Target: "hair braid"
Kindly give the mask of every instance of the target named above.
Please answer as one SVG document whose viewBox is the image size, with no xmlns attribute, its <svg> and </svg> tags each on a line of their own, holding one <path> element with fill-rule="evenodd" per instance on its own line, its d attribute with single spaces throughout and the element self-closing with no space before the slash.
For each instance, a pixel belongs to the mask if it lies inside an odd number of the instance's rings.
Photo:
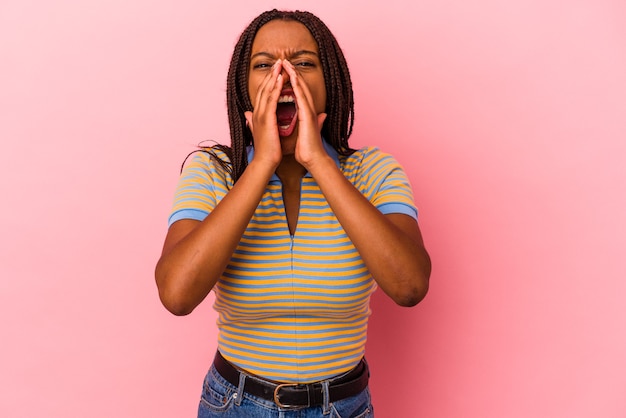
<svg viewBox="0 0 626 418">
<path fill-rule="evenodd" d="M 264 24 L 276 19 L 299 21 L 310 31 L 318 46 L 325 83 L 327 98 L 326 119 L 322 129 L 322 136 L 340 155 L 349 155 L 355 151 L 348 146 L 348 139 L 352 132 L 354 120 L 354 105 L 351 79 L 345 58 L 335 38 L 326 25 L 317 17 L 311 13 L 302 11 L 285 12 L 274 9 L 263 13 L 253 20 L 240 36 L 232 54 L 227 80 L 227 104 L 231 141 L 231 146 L 219 145 L 203 150 L 210 153 L 232 176 L 234 183 L 240 178 L 247 166 L 247 147 L 253 144 L 252 134 L 246 123 L 244 112 L 254 110 L 248 92 L 248 72 L 252 45 L 257 32 Z M 220 149 L 229 157 L 230 163 L 217 158 L 212 149 Z"/>
</svg>

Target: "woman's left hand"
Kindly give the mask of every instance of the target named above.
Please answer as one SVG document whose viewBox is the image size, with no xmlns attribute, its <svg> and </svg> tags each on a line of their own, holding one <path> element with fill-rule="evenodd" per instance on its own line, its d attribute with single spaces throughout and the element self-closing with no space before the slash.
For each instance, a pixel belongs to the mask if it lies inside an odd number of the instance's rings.
<svg viewBox="0 0 626 418">
<path fill-rule="evenodd" d="M 383 215 L 344 175 L 326 152 L 322 144 L 321 127 L 326 117 L 326 113 L 316 114 L 311 92 L 303 78 L 299 77 L 293 66 L 285 60 L 283 66 L 289 76 L 298 107 L 298 135 L 295 148 L 295 159 L 306 168 L 316 181 L 339 222 L 358 251 L 371 274 L 383 291 L 401 306 L 412 306 L 418 303 L 427 293 L 431 266 L 430 259 L 425 249 L 420 231 L 416 220 L 408 215 L 400 214 Z"/>
<path fill-rule="evenodd" d="M 296 160 L 306 168 L 309 168 L 311 164 L 320 159 L 328 156 L 322 144 L 321 131 L 324 122 L 327 116 L 326 113 L 315 114 L 315 106 L 312 96 L 308 87 L 304 81 L 298 74 L 293 65 L 289 61 L 283 60 L 283 67 L 287 73 L 296 98 L 298 115 L 298 127 L 295 154 Z"/>
</svg>

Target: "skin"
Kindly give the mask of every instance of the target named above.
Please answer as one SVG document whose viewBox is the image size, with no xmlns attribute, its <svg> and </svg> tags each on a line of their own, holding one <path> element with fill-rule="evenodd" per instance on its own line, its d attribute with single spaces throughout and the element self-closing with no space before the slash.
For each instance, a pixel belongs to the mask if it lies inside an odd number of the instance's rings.
<svg viewBox="0 0 626 418">
<path fill-rule="evenodd" d="M 325 119 L 326 93 L 317 44 L 307 28 L 299 22 L 275 20 L 263 26 L 257 33 L 252 48 L 248 89 L 255 110 L 245 115 L 254 138 L 255 156 L 235 185 L 204 221 L 182 220 L 176 222 L 169 228 L 155 274 L 161 300 L 167 309 L 177 315 L 187 315 L 207 296 L 224 271 L 256 208 L 273 173 L 277 174 L 283 184 L 283 195 L 290 232 L 295 232 L 300 202 L 300 182 L 307 170 L 317 182 L 334 213 L 360 254 L 370 272 L 382 290 L 400 306 L 415 306 L 427 294 L 431 265 L 417 222 L 409 216 L 402 214 L 383 215 L 347 180 L 323 147 L 320 131 Z M 297 127 L 290 136 L 279 137 L 276 116 L 277 103 L 280 93 L 292 89 L 297 103 Z"/>
</svg>

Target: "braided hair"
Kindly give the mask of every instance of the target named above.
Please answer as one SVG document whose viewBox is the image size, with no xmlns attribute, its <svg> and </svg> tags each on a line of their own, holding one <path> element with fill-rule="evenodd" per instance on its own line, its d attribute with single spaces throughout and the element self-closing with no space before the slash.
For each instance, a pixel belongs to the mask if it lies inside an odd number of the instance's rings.
<svg viewBox="0 0 626 418">
<path fill-rule="evenodd" d="M 279 11 L 275 9 L 263 13 L 254 19 L 242 33 L 234 49 L 229 68 L 227 82 L 227 104 L 231 141 L 231 147 L 219 144 L 212 149 L 219 149 L 229 157 L 229 163 L 218 158 L 217 160 L 232 176 L 234 183 L 238 180 L 247 166 L 247 147 L 253 144 L 252 134 L 246 123 L 244 112 L 254 110 L 248 92 L 248 74 L 252 45 L 257 32 L 264 25 L 270 21 L 277 19 L 300 22 L 309 30 L 318 45 L 327 96 L 325 112 L 327 116 L 321 132 L 325 140 L 341 155 L 350 155 L 355 151 L 348 146 L 348 139 L 352 132 L 354 121 L 354 105 L 351 79 L 345 58 L 334 36 L 323 22 L 313 14 L 305 11 Z"/>
</svg>

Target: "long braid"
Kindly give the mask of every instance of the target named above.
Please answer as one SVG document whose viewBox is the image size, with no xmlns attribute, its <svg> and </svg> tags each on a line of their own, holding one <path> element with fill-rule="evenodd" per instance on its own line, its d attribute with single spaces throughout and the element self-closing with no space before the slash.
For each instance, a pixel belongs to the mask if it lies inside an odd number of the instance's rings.
<svg viewBox="0 0 626 418">
<path fill-rule="evenodd" d="M 231 146 L 216 145 L 209 149 L 205 148 L 202 150 L 210 153 L 223 167 L 231 173 L 234 183 L 240 178 L 247 166 L 247 147 L 253 144 L 252 134 L 246 123 L 244 112 L 254 110 L 248 92 L 248 73 L 252 44 L 257 32 L 265 24 L 274 19 L 299 21 L 311 32 L 318 45 L 325 83 L 327 98 L 327 118 L 322 129 L 322 134 L 326 141 L 341 155 L 349 155 L 355 151 L 348 146 L 348 139 L 352 132 L 354 120 L 354 105 L 351 79 L 345 58 L 335 38 L 325 24 L 313 14 L 301 11 L 285 12 L 274 9 L 263 13 L 253 20 L 242 33 L 234 49 L 230 64 L 227 80 L 227 103 L 231 142 Z M 228 156 L 230 163 L 217 158 L 212 149 L 220 149 Z"/>
</svg>

